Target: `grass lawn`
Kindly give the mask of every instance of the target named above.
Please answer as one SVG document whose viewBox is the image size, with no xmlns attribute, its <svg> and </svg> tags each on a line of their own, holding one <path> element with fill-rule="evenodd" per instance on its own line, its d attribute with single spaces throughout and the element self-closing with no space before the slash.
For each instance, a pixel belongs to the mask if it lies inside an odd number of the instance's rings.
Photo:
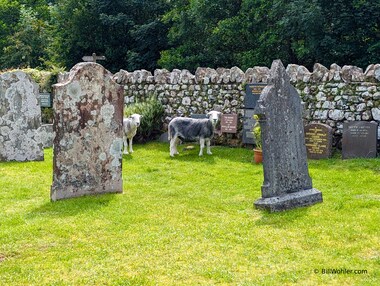
<svg viewBox="0 0 380 286">
<path fill-rule="evenodd" d="M 50 202 L 50 186 L 52 182 L 52 149 L 45 149 L 45 162 L 0 163 L 0 285 L 293 285 L 380 285 L 380 159 L 364 160 L 342 160 L 337 158 L 328 160 L 309 161 L 309 169 L 314 187 L 322 191 L 324 202 L 310 207 L 272 214 L 254 209 L 253 202 L 261 197 L 260 187 L 263 179 L 262 166 L 252 164 L 252 150 L 214 147 L 212 156 L 198 157 L 198 148 L 183 152 L 175 159 L 170 158 L 168 144 L 150 143 L 135 146 L 135 154 L 123 157 L 124 194 L 110 194 Z M 322 274 L 333 269 L 350 271 L 365 270 L 360 273 Z"/>
</svg>

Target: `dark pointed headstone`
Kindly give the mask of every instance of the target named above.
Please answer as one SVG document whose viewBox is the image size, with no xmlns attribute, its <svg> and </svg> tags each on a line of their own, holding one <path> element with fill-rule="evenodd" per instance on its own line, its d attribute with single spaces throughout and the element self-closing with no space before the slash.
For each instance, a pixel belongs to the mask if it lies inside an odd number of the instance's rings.
<svg viewBox="0 0 380 286">
<path fill-rule="evenodd" d="M 123 87 L 115 83 L 112 79 L 112 74 L 97 63 L 80 63 L 73 67 L 67 80 L 54 86 L 55 95 L 54 100 L 54 130 L 56 134 L 54 141 L 53 176 L 53 183 L 51 189 L 51 200 L 56 200 L 93 194 L 122 192 L 122 147 Z"/>
<path fill-rule="evenodd" d="M 322 193 L 312 187 L 312 181 L 309 175 L 302 117 L 302 109 L 300 97 L 296 90 L 290 83 L 290 79 L 285 69 L 280 60 L 277 60 L 272 63 L 269 84 L 263 91 L 255 109 L 255 114 L 259 115 L 262 135 L 263 153 L 264 182 L 262 186 L 262 198 L 255 202 L 256 207 L 262 209 L 266 209 L 272 212 L 285 210 L 314 204 L 322 201 Z"/>
</svg>

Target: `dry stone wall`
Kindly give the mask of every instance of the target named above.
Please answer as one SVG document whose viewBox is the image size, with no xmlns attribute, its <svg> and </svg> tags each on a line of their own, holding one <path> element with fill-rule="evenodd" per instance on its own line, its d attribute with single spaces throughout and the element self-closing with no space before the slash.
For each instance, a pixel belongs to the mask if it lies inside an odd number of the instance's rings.
<svg viewBox="0 0 380 286">
<path fill-rule="evenodd" d="M 194 113 L 206 113 L 211 110 L 216 110 L 226 113 L 235 113 L 239 115 L 240 123 L 237 130 L 241 130 L 244 111 L 245 85 L 251 83 L 267 83 L 270 70 L 266 67 L 257 67 L 249 68 L 244 72 L 236 66 L 230 69 L 220 68 L 216 69 L 204 68 L 198 68 L 194 75 L 186 70 L 180 70 L 176 69 L 171 72 L 164 69 L 155 70 L 153 74 L 145 70 L 130 72 L 122 70 L 114 75 L 115 80 L 124 86 L 125 96 L 124 103 L 129 104 L 153 96 L 157 96 L 165 106 L 166 116 L 166 122 L 177 116 L 188 116 Z M 333 63 L 329 69 L 318 63 L 314 65 L 313 71 L 309 71 L 306 67 L 292 64 L 287 66 L 286 70 L 293 84 L 301 96 L 304 106 L 304 118 L 307 123 L 313 122 L 326 123 L 334 129 L 335 138 L 339 141 L 343 128 L 343 122 L 363 120 L 380 122 L 380 64 L 369 65 L 365 71 L 358 67 L 348 65 L 341 67 Z M 237 134 L 234 138 L 241 139 L 241 134 Z"/>
<path fill-rule="evenodd" d="M 21 71 L 14 71 L 5 73 L 0 75 L 0 161 L 38 161 L 44 159 L 42 140 L 38 131 L 41 124 L 41 111 L 38 102 L 38 86 L 29 75 Z"/>
</svg>

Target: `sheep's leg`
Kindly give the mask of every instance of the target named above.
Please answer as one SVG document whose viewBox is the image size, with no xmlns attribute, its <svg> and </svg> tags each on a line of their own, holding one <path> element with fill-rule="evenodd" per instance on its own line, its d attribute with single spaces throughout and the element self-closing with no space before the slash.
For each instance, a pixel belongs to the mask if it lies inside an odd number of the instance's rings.
<svg viewBox="0 0 380 286">
<path fill-rule="evenodd" d="M 132 144 L 133 137 L 129 139 L 129 149 L 130 153 L 133 153 L 133 149 Z"/>
<path fill-rule="evenodd" d="M 123 140 L 124 146 L 123 145 L 124 151 L 123 153 L 125 154 L 129 154 L 128 151 L 128 138 L 125 136 L 123 136 Z"/>
<path fill-rule="evenodd" d="M 172 137 L 170 140 L 170 156 L 173 157 L 174 157 L 174 156 L 176 153 L 177 148 L 176 150 L 177 137 Z"/>
<path fill-rule="evenodd" d="M 179 154 L 177 147 L 179 143 L 180 145 L 180 140 L 177 136 L 176 138 L 175 145 L 175 151 L 174 149 L 175 154 Z"/>
<path fill-rule="evenodd" d="M 204 138 L 200 138 L 200 149 L 199 156 L 203 156 L 203 151 L 205 144 L 205 139 Z"/>
<path fill-rule="evenodd" d="M 212 141 L 208 138 L 209 139 L 206 139 L 207 153 L 207 154 L 212 155 L 212 153 L 210 149 L 210 141 Z"/>
</svg>

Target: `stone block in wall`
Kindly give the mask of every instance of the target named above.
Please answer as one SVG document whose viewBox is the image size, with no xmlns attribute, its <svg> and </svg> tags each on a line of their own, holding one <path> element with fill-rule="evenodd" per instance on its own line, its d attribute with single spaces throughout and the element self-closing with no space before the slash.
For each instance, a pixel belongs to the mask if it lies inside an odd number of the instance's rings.
<svg viewBox="0 0 380 286">
<path fill-rule="evenodd" d="M 341 74 L 341 78 L 342 78 L 344 82 L 363 82 L 365 77 L 362 69 L 358 67 L 349 65 L 346 65 L 342 67 Z"/>
<path fill-rule="evenodd" d="M 365 77 L 365 80 L 370 82 L 379 81 L 380 81 L 380 64 L 372 64 L 370 65 L 369 65 L 364 73 Z"/>
<path fill-rule="evenodd" d="M 161 84 L 165 84 L 169 82 L 170 74 L 170 72 L 166 69 L 156 69 L 154 72 L 154 78 L 155 82 Z"/>
<path fill-rule="evenodd" d="M 56 134 L 54 140 L 53 175 L 53 183 L 51 189 L 51 201 L 91 194 L 122 192 L 122 151 L 123 87 L 112 80 L 112 74 L 97 63 L 79 63 L 71 69 L 69 80 L 54 86 L 55 97 L 54 102 L 54 130 Z"/>
<path fill-rule="evenodd" d="M 324 82 L 328 80 L 329 76 L 329 70 L 324 66 L 318 63 L 315 63 L 313 67 L 313 71 L 310 80 L 312 82 Z"/>
<path fill-rule="evenodd" d="M 239 68 L 235 66 L 231 68 L 230 73 L 231 82 L 242 83 L 244 81 L 245 75 L 243 71 Z"/>
<path fill-rule="evenodd" d="M 330 66 L 330 68 L 328 76 L 328 80 L 331 81 L 340 81 L 341 79 L 341 67 L 338 65 L 334 63 Z"/>
<path fill-rule="evenodd" d="M 260 67 L 256 66 L 252 68 L 248 68 L 245 74 L 245 82 L 248 83 L 267 83 L 269 78 L 269 71 L 270 71 L 268 67 Z"/>
<path fill-rule="evenodd" d="M 195 76 L 187 70 L 185 69 L 181 71 L 179 79 L 179 82 L 185 84 L 194 83 L 195 79 Z"/>
<path fill-rule="evenodd" d="M 0 75 L 0 161 L 39 161 L 44 159 L 43 148 L 38 129 L 41 125 L 41 109 L 38 103 L 38 98 L 39 90 L 38 86 L 29 75 L 22 71 L 15 71 L 5 73 Z"/>
<path fill-rule="evenodd" d="M 373 119 L 379 122 L 380 122 L 380 108 L 372 108 L 371 111 Z"/>
</svg>

